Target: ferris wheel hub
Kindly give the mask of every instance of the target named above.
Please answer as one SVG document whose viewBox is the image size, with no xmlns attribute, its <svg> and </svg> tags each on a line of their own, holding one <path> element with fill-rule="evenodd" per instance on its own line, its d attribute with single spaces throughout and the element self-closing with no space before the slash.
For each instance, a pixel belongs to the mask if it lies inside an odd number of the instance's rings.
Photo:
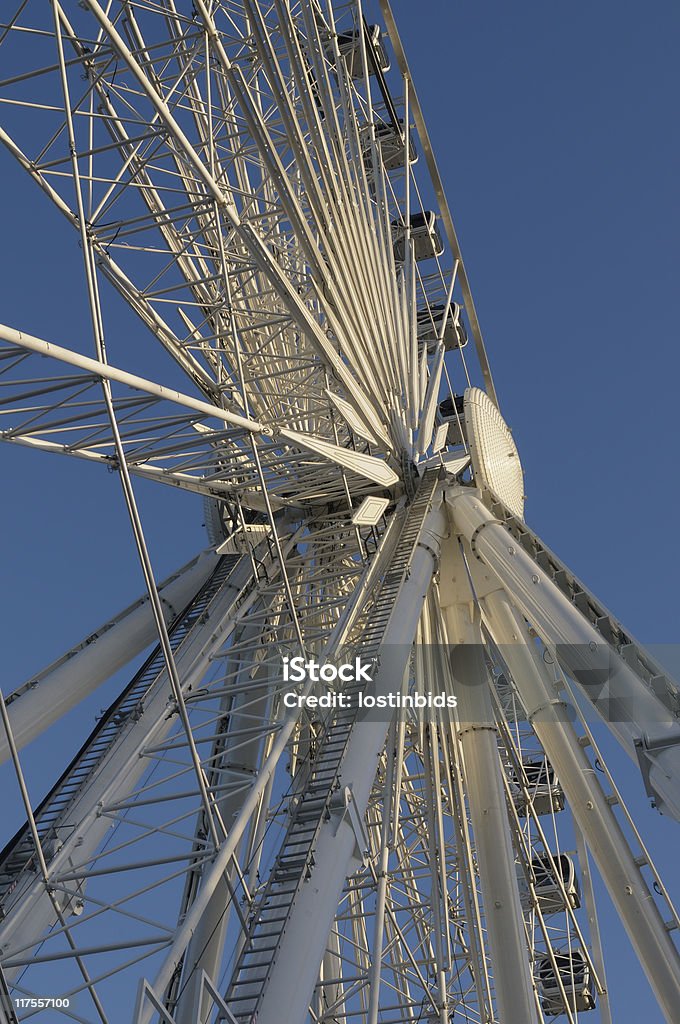
<svg viewBox="0 0 680 1024">
<path fill-rule="evenodd" d="M 523 472 L 518 451 L 510 430 L 496 406 L 484 391 L 476 387 L 469 387 L 464 393 L 464 415 L 465 429 L 476 483 L 489 489 L 516 515 L 523 519 L 524 498 Z"/>
</svg>

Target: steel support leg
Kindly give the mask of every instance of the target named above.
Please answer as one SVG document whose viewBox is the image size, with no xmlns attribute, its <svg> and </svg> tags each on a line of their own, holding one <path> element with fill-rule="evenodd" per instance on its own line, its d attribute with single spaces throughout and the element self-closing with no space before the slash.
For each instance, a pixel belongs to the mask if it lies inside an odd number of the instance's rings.
<svg viewBox="0 0 680 1024">
<path fill-rule="evenodd" d="M 84 699 L 155 640 L 158 636 L 149 598 L 143 598 L 103 625 L 71 652 L 43 671 L 6 698 L 7 707 L 16 746 L 20 749 L 44 732 L 47 728 Z M 159 587 L 159 594 L 167 623 L 189 604 L 215 568 L 217 557 L 213 552 L 206 552 Z M 9 758 L 9 748 L 5 737 L 0 735 L 0 764 Z"/>
<path fill-rule="evenodd" d="M 451 654 L 451 665 L 458 705 L 459 734 L 463 757 L 464 769 L 491 960 L 499 1021 L 538 1024 L 537 1008 L 519 893 L 516 867 L 498 749 L 498 735 L 494 717 L 478 613 L 469 603 L 444 607 L 444 616 L 449 642 L 455 644 Z M 446 572 L 448 564 L 444 561 L 442 575 Z"/>
<path fill-rule="evenodd" d="M 333 814 L 321 830 L 315 850 L 313 867 L 292 909 L 286 931 L 288 941 L 283 944 L 273 965 L 257 1016 L 258 1024 L 279 1024 L 284 1006 L 287 1020 L 297 1022 L 305 1019 L 345 880 L 360 865 L 364 850 L 360 849 L 355 823 L 364 819 L 380 756 L 385 744 L 389 726 L 388 715 L 384 713 L 359 719 L 354 725 L 343 760 L 340 777 L 341 791 L 350 789 L 352 806 L 343 814 Z M 435 569 L 441 537 L 446 529 L 443 514 L 438 510 L 431 514 L 411 563 L 410 573 L 398 598 L 380 650 L 380 664 L 370 691 L 376 695 L 394 692 L 402 679 L 426 593 Z"/>
<path fill-rule="evenodd" d="M 482 601 L 491 634 L 509 668 L 533 728 L 558 776 L 575 819 L 583 833 L 618 913 L 669 1024 L 676 1022 L 680 998 L 680 957 L 604 792 L 567 716 L 565 705 L 556 699 L 554 687 L 546 669 L 533 645 L 529 643 L 525 623 L 501 589 L 487 595 Z"/>
<path fill-rule="evenodd" d="M 639 678 L 559 589 L 546 572 L 529 556 L 483 504 L 476 492 L 459 487 L 451 489 L 447 495 L 456 529 L 471 545 L 474 555 L 486 565 L 513 597 L 513 601 L 547 643 L 556 647 L 557 654 L 569 675 L 577 681 L 629 754 L 635 759 L 642 755 L 647 773 L 647 783 L 660 810 L 680 820 L 680 724 L 646 684 Z"/>
</svg>

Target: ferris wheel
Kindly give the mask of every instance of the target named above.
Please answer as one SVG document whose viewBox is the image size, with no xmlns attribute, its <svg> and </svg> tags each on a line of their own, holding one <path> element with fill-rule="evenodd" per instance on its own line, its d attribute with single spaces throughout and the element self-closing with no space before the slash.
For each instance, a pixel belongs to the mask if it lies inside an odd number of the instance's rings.
<svg viewBox="0 0 680 1024">
<path fill-rule="evenodd" d="M 22 797 L 25 822 L 0 850 L 0 1020 L 154 1024 L 416 1024 L 612 1023 L 606 937 L 598 919 L 594 876 L 599 875 L 667 1022 L 677 1021 L 680 993 L 677 911 L 598 745 L 602 721 L 639 767 L 641 785 L 662 814 L 680 819 L 680 692 L 667 673 L 525 522 L 521 457 L 502 415 L 458 242 L 390 3 L 260 0 L 17 0 L 0 33 L 0 139 L 43 203 L 57 208 L 80 248 L 90 334 L 67 345 L 30 334 L 31 322 L 0 326 L 0 433 L 6 442 L 99 465 L 120 483 L 146 592 L 0 701 L 3 768 Z M 157 579 L 137 495 L 141 480 L 201 496 L 207 547 L 164 580 Z M 49 790 L 33 801 L 25 776 L 38 739 L 80 703 L 113 684 L 110 704 L 67 753 Z"/>
</svg>

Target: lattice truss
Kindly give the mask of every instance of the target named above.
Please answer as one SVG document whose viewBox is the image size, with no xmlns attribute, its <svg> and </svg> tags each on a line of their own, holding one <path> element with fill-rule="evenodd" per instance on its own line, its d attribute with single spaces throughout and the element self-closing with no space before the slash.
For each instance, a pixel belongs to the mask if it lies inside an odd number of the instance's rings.
<svg viewBox="0 0 680 1024">
<path fill-rule="evenodd" d="M 82 255 L 92 336 L 43 340 L 0 325 L 0 438 L 12 444 L 67 455 L 119 472 L 149 593 L 3 700 L 2 753 L 22 783 L 20 747 L 109 676 L 96 657 L 117 668 L 144 651 L 144 659 L 40 804 L 26 799 L 27 823 L 0 851 L 0 1011 L 12 1022 L 13 999 L 57 991 L 70 1000 L 63 1019 L 114 1024 L 252 1024 L 286 1018 L 272 993 L 296 989 L 280 966 L 317 926 L 321 931 L 302 1013 L 312 1024 L 497 1024 L 502 963 L 492 950 L 495 908 L 484 872 L 484 827 L 472 794 L 481 758 L 468 723 L 446 708 L 371 716 L 287 706 L 282 660 L 300 654 L 334 664 L 362 658 L 405 697 L 457 689 L 450 651 L 461 607 L 483 620 L 490 772 L 502 788 L 496 810 L 520 896 L 514 955 L 528 963 L 533 1021 L 578 1020 L 597 998 L 601 1024 L 611 1023 L 583 819 L 571 818 L 521 683 L 505 657 L 477 570 L 475 542 L 443 508 L 471 483 L 488 489 L 489 479 L 471 461 L 459 391 L 479 380 L 496 400 L 465 272 L 409 75 L 392 70 L 360 4 L 305 0 L 86 0 L 66 3 L 26 0 L 4 15 L 0 33 L 0 141 L 74 230 Z M 134 477 L 156 480 L 203 496 L 211 550 L 160 586 L 155 583 L 134 502 Z M 644 692 L 662 696 L 664 715 L 677 707 L 677 689 L 523 523 L 520 470 L 512 509 L 486 490 L 480 498 L 619 654 L 632 648 Z M 680 921 L 606 767 L 599 793 L 657 923 L 669 944 Z M 520 606 L 520 631 L 554 668 L 545 705 L 573 699 L 573 684 L 529 610 Z M 576 699 L 574 743 L 592 775 L 605 764 Z M 502 466 L 518 453 L 503 434 L 493 457 Z M 476 365 L 467 366 L 463 305 L 475 349 Z M 121 332 L 111 288 L 133 315 Z M 421 152 L 432 179 L 419 186 L 413 168 Z M 149 352 L 162 357 L 153 380 L 145 374 Z M 320 877 L 336 886 L 324 897 Z"/>
<path fill-rule="evenodd" d="M 301 467 L 299 498 L 334 495 L 341 486 L 333 452 L 337 447 L 375 455 L 398 469 L 401 451 L 412 446 L 427 392 L 427 348 L 416 345 L 414 291 L 442 297 L 443 273 L 424 282 L 413 266 L 396 264 L 390 221 L 399 213 L 393 185 L 386 178 L 375 135 L 383 120 L 340 55 L 332 12 L 312 4 L 219 4 L 210 9 L 186 5 L 122 3 L 109 10 L 22 4 L 3 37 L 2 140 L 83 238 L 88 275 L 110 282 L 208 400 L 254 423 L 273 494 L 285 493 L 291 462 L 300 456 L 299 435 L 333 447 Z M 124 397 L 119 406 L 127 443 L 135 443 L 130 465 L 189 487 L 197 477 L 210 483 L 210 446 L 220 444 L 222 464 L 239 468 L 228 484 L 248 488 L 249 439 L 240 432 L 198 440 L 187 422 L 157 419 L 154 404 Z M 19 389 L 3 402 L 5 437 L 104 459 L 108 452 L 86 376 L 45 380 L 38 395 Z M 357 32 L 356 22 L 339 12 L 346 31 Z M 120 342 L 106 335 L 112 358 Z M 4 352 L 12 373 L 15 352 Z"/>
<path fill-rule="evenodd" d="M 81 957 L 107 934 L 94 976 L 86 975 L 103 999 L 120 984 L 120 975 L 139 966 L 169 944 L 177 925 L 178 906 L 189 903 L 203 867 L 211 861 L 262 760 L 267 759 L 286 712 L 281 702 L 281 654 L 295 650 L 297 642 L 277 568 L 264 543 L 257 550 L 259 578 L 251 575 L 248 556 L 224 555 L 193 603 L 177 617 L 170 634 L 189 712 L 190 736 L 184 731 L 159 650 L 154 651 L 103 717 L 34 815 L 42 850 L 53 871 L 49 895 L 42 884 L 34 843 L 27 825 L 7 845 L 0 858 L 4 934 L 12 936 L 13 960 L 5 970 L 21 969 L 16 991 L 31 993 L 30 978 L 36 969 L 43 986 L 53 978 L 73 995 L 85 986 Z M 287 573 L 296 597 L 295 614 L 310 651 L 323 649 L 364 567 L 355 529 L 344 514 L 308 524 L 285 542 Z M 275 846 L 290 780 L 281 764 L 276 777 L 274 809 L 262 800 L 241 853 L 233 860 L 235 911 L 244 923 L 242 907 L 251 898 L 265 851 Z M 190 744 L 195 745 L 201 772 L 209 784 L 210 810 L 203 809 Z M 204 624 L 208 623 L 213 635 L 206 641 Z M 301 758 L 296 740 L 293 755 Z"/>
</svg>

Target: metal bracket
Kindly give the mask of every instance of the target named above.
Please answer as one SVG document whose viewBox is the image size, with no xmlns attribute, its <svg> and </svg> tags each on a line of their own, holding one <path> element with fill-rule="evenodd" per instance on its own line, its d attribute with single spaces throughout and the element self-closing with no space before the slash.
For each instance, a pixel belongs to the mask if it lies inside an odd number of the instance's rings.
<svg viewBox="0 0 680 1024">
<path fill-rule="evenodd" d="M 159 1020 L 160 1024 L 177 1024 L 176 1020 L 164 1006 L 161 1000 L 156 994 L 153 988 L 146 979 L 142 979 L 138 993 L 138 998 L 135 1013 L 135 1020 L 137 1023 L 142 1020 L 142 1015 L 146 1008 L 146 1004 L 150 1003 L 154 1010 L 160 1015 Z"/>
<path fill-rule="evenodd" d="M 338 790 L 331 799 L 329 806 L 330 815 L 336 820 L 334 834 L 336 834 L 343 820 L 347 819 L 355 835 L 355 845 L 354 854 L 364 865 L 367 861 L 369 846 L 369 840 L 363 819 L 358 809 L 350 786 L 345 786 Z"/>
<path fill-rule="evenodd" d="M 226 1024 L 237 1024 L 236 1018 L 229 1008 L 212 980 L 203 969 L 202 973 L 200 986 L 199 1005 L 201 1005 L 206 991 L 213 1000 L 213 1009 L 216 1007 L 219 1011 L 218 1015 L 216 1019 L 216 1024 L 223 1022 Z"/>
<path fill-rule="evenodd" d="M 660 767 L 656 759 L 657 755 L 672 748 L 677 748 L 680 744 L 680 736 L 669 741 L 667 736 L 656 738 L 645 736 L 635 740 L 635 747 L 638 763 L 646 791 L 656 809 L 663 813 L 663 807 L 659 802 L 659 796 L 652 785 L 650 778 L 650 771 L 652 767 Z"/>
<path fill-rule="evenodd" d="M 213 1001 L 212 1011 L 217 1008 L 219 1013 L 215 1024 L 237 1024 L 236 1018 L 227 1005 L 212 979 L 202 970 L 198 999 L 198 1006 L 202 1005 L 206 992 Z M 169 1012 L 146 979 L 143 980 L 140 986 L 136 1011 L 136 1020 L 139 1021 L 147 1001 L 160 1015 L 160 1024 L 177 1024 L 175 1017 Z"/>
</svg>

